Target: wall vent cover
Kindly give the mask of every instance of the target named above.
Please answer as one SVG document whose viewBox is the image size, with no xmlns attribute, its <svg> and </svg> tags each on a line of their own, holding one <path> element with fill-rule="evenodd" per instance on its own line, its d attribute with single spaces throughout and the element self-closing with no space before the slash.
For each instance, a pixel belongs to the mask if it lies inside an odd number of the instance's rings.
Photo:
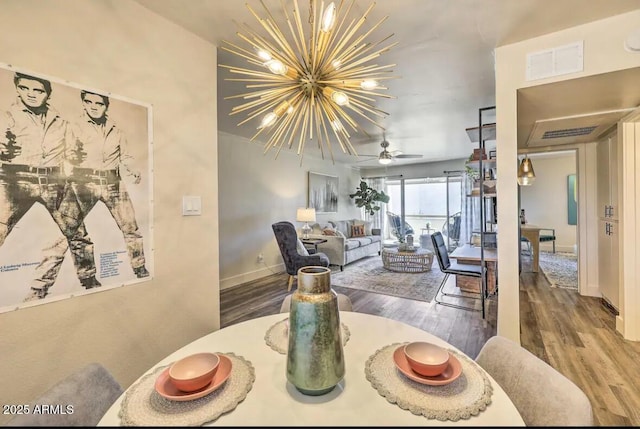
<svg viewBox="0 0 640 429">
<path fill-rule="evenodd" d="M 584 60 L 583 53 L 583 40 L 569 44 L 546 50 L 527 54 L 526 61 L 526 80 L 529 81 L 583 71 Z"/>
</svg>

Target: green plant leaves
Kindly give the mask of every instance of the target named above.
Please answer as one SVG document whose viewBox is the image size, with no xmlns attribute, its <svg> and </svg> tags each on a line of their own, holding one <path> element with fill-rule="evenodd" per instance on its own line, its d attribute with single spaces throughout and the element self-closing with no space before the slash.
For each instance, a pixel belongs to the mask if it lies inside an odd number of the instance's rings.
<svg viewBox="0 0 640 429">
<path fill-rule="evenodd" d="M 358 188 L 355 193 L 349 195 L 351 199 L 355 198 L 356 207 L 363 208 L 371 215 L 373 215 L 380 210 L 380 206 L 376 203 L 380 202 L 385 203 L 389 203 L 390 197 L 383 192 L 385 191 L 378 191 L 368 186 L 365 181 L 361 181 Z"/>
</svg>

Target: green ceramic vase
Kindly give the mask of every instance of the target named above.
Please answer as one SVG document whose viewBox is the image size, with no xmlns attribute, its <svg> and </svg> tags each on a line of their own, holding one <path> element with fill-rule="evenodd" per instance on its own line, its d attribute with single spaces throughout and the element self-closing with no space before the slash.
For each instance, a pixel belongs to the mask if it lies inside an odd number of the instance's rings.
<svg viewBox="0 0 640 429">
<path fill-rule="evenodd" d="M 303 394 L 317 396 L 330 392 L 344 378 L 345 368 L 337 294 L 331 289 L 330 268 L 316 266 L 302 267 L 298 272 L 298 287 L 292 296 L 289 320 L 289 335 L 286 372 L 288 380 Z"/>
</svg>

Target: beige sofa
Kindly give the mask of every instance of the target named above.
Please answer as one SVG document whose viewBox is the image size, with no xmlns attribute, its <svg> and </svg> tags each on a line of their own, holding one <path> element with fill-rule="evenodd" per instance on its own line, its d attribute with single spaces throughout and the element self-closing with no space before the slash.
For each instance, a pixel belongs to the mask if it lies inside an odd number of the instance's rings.
<svg viewBox="0 0 640 429">
<path fill-rule="evenodd" d="M 324 253 L 330 259 L 330 264 L 340 266 L 341 271 L 347 264 L 371 255 L 380 254 L 382 246 L 382 242 L 380 229 L 372 228 L 370 222 L 354 219 L 349 220 L 339 220 L 335 221 L 331 220 L 326 224 L 313 224 L 310 237 L 326 239 L 327 243 L 321 243 L 317 245 L 318 251 Z M 353 236 L 353 225 L 360 225 L 364 226 L 364 236 Z"/>
</svg>

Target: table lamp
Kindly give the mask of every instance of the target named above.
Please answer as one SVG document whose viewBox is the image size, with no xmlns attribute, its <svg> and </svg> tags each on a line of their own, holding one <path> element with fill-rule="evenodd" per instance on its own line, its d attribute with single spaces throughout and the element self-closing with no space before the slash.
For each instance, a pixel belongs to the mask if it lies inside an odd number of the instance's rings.
<svg viewBox="0 0 640 429">
<path fill-rule="evenodd" d="M 298 208 L 297 213 L 296 220 L 299 222 L 304 222 L 302 229 L 303 236 L 301 237 L 304 239 L 308 239 L 311 228 L 307 222 L 315 222 L 316 220 L 315 208 Z"/>
</svg>

